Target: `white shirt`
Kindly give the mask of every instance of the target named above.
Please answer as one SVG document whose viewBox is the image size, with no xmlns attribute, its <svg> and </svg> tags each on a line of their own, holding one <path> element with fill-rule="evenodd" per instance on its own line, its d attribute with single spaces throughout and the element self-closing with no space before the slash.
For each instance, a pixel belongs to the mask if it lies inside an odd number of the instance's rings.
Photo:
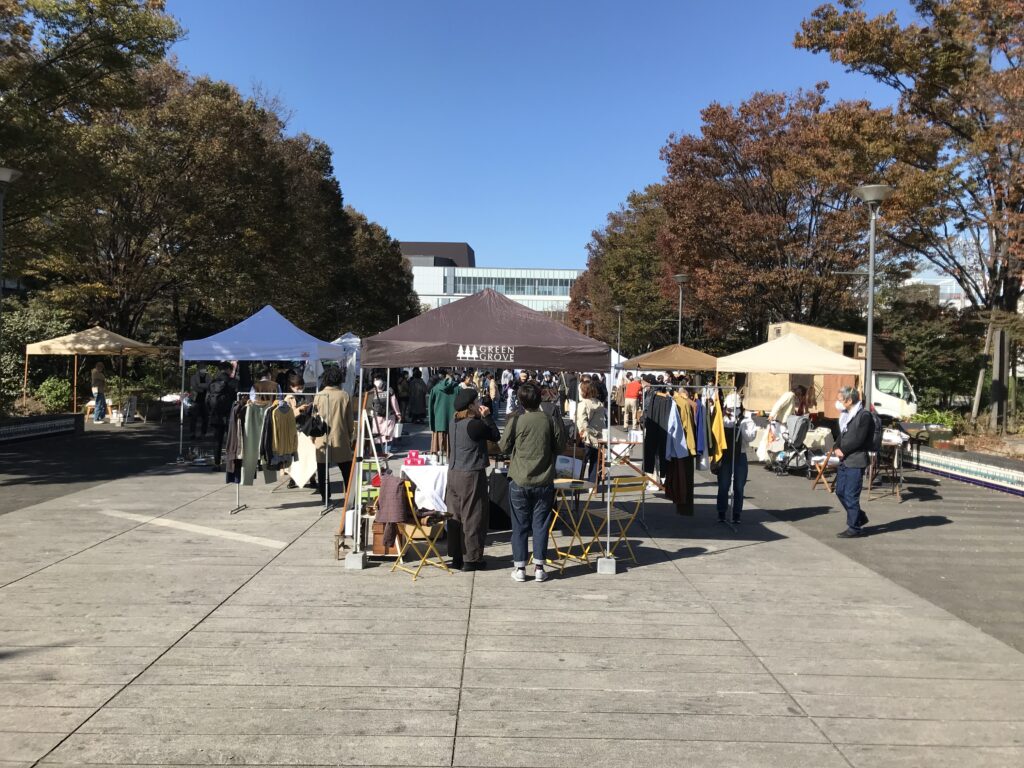
<svg viewBox="0 0 1024 768">
<path fill-rule="evenodd" d="M 857 402 L 853 407 L 843 412 L 839 418 L 840 433 L 845 433 L 854 416 L 855 416 L 862 410 L 863 406 L 862 402 Z"/>
</svg>

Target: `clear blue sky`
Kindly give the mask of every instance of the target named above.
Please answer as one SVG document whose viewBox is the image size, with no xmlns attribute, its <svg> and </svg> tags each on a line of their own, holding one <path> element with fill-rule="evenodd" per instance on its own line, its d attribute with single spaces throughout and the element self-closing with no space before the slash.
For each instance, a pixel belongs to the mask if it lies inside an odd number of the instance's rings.
<svg viewBox="0 0 1024 768">
<path fill-rule="evenodd" d="M 801 20 L 820 4 L 819 0 L 518 0 L 511 2 L 479 0 L 169 0 L 168 7 L 188 31 L 173 51 L 188 70 L 232 82 L 249 94 L 255 85 L 280 98 L 293 112 L 290 130 L 307 132 L 328 141 L 346 201 L 386 227 L 397 239 L 467 241 L 476 249 L 478 266 L 584 267 L 589 235 L 630 192 L 664 176 L 659 151 L 671 133 L 697 131 L 700 110 L 712 101 L 734 104 L 759 90 L 790 90 L 829 80 L 833 98 L 866 98 L 889 104 L 892 95 L 866 78 L 846 74 L 825 57 L 794 50 L 791 42 Z M 905 6 L 905 0 L 867 0 L 872 13 Z"/>
</svg>

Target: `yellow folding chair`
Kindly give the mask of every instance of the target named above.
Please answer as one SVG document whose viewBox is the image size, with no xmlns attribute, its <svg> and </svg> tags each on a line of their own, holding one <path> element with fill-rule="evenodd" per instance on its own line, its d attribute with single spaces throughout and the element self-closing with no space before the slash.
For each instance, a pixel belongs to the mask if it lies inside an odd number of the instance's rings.
<svg viewBox="0 0 1024 768">
<path fill-rule="evenodd" d="M 607 527 L 608 532 L 616 537 L 605 556 L 613 557 L 618 545 L 624 544 L 632 562 L 637 563 L 635 555 L 628 538 L 630 528 L 644 504 L 648 480 L 646 476 L 618 476 L 611 478 L 608 487 L 610 495 L 611 508 L 610 517 L 605 505 L 587 506 L 586 513 L 591 522 L 594 534 L 590 547 L 599 542 Z"/>
<path fill-rule="evenodd" d="M 410 511 L 410 521 L 398 524 L 399 536 L 402 542 L 398 555 L 391 571 L 400 570 L 412 575 L 415 582 L 425 565 L 435 567 L 451 574 L 451 571 L 438 550 L 437 543 L 444 529 L 444 521 L 436 519 L 432 520 L 430 516 L 421 516 L 415 505 L 412 484 L 407 480 L 403 482 Z M 405 563 L 405 555 L 411 549 L 418 559 L 414 567 Z"/>
</svg>

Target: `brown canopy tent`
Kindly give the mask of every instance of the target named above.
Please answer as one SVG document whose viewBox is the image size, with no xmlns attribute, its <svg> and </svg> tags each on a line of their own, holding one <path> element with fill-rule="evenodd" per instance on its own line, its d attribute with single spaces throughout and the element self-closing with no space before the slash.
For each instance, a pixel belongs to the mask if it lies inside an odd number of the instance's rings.
<svg viewBox="0 0 1024 768">
<path fill-rule="evenodd" d="M 610 347 L 605 343 L 579 333 L 490 289 L 487 289 L 414 318 L 379 334 L 363 340 L 361 366 L 368 367 L 450 366 L 524 368 L 573 371 L 603 371 L 609 368 Z"/>
<path fill-rule="evenodd" d="M 114 356 L 159 354 L 161 348 L 122 336 L 98 326 L 89 329 L 48 340 L 26 345 L 25 355 L 23 389 L 23 404 L 27 402 L 27 384 L 29 361 L 30 355 L 74 355 L 74 364 L 73 409 L 77 413 L 78 355 L 105 355 Z"/>
<path fill-rule="evenodd" d="M 526 368 L 571 371 L 603 371 L 611 368 L 611 348 L 607 344 L 579 333 L 490 289 L 487 289 L 426 313 L 362 341 L 361 367 L 402 367 L 421 366 L 444 367 Z M 346 560 L 347 566 L 360 568 L 365 565 L 365 554 L 361 550 L 360 534 L 361 526 L 357 526 L 354 552 Z M 598 569 L 602 573 L 610 561 L 614 573 L 614 559 L 601 558 Z M 362 470 L 357 472 L 356 499 L 360 498 Z M 360 417 L 358 445 L 363 446 L 363 419 Z M 609 522 L 605 552 L 610 549 L 611 526 Z M 610 520 L 611 494 L 606 494 L 607 514 Z M 360 372 L 358 402 L 362 402 L 362 376 Z"/>
<path fill-rule="evenodd" d="M 717 366 L 717 358 L 681 344 L 673 344 L 623 361 L 617 367 L 621 369 L 703 371 L 715 370 Z"/>
</svg>

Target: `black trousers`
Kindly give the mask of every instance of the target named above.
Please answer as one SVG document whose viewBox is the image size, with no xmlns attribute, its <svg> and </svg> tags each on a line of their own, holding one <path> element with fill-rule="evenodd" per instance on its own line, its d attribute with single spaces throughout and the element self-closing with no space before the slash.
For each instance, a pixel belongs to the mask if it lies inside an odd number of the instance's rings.
<svg viewBox="0 0 1024 768">
<path fill-rule="evenodd" d="M 189 419 L 190 433 L 193 439 L 196 437 L 196 425 L 197 419 L 201 421 L 202 436 L 205 436 L 209 428 L 209 413 L 206 402 L 206 398 L 202 397 L 195 402 L 189 411 L 188 417 Z"/>
<path fill-rule="evenodd" d="M 325 466 L 323 461 L 317 463 L 317 487 L 322 498 L 326 498 L 325 489 L 326 481 Z M 352 466 L 352 460 L 347 462 L 339 462 L 336 466 L 341 472 L 342 479 L 345 484 L 348 483 Z"/>
<path fill-rule="evenodd" d="M 221 462 L 221 458 L 227 427 L 227 423 L 219 423 L 214 425 L 215 459 L 214 464 L 219 466 Z"/>
</svg>

